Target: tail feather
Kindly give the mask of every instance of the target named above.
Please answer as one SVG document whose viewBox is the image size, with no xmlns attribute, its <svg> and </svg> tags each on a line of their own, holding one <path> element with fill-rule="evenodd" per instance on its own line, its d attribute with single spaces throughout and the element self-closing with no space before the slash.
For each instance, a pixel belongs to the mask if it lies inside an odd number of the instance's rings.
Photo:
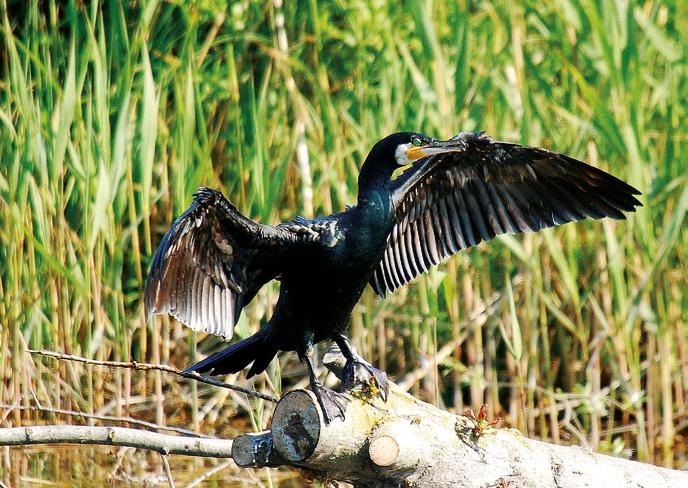
<svg viewBox="0 0 688 488">
<path fill-rule="evenodd" d="M 274 358 L 277 352 L 277 349 L 269 350 L 267 347 L 262 353 L 260 357 L 256 358 L 247 374 L 247 378 L 250 378 L 263 372 L 268 367 L 270 363 Z"/>
<path fill-rule="evenodd" d="M 259 332 L 254 335 L 233 344 L 224 349 L 213 354 L 201 361 L 187 368 L 185 372 L 189 373 L 193 372 L 204 373 L 208 372 L 213 375 L 233 373 L 239 372 L 245 368 L 252 362 L 254 363 L 248 375 L 250 377 L 265 370 L 278 351 L 277 349 L 266 340 L 264 335 Z"/>
</svg>

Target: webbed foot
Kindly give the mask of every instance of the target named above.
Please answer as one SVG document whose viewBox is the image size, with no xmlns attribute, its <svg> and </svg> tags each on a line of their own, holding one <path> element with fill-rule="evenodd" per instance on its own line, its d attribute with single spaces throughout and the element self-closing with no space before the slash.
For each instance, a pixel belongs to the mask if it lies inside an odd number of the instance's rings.
<svg viewBox="0 0 688 488">
<path fill-rule="evenodd" d="M 342 382 L 345 389 L 352 389 L 360 385 L 366 387 L 374 387 L 385 402 L 387 400 L 389 392 L 389 381 L 386 373 L 383 371 L 374 367 L 369 363 L 360 358 L 356 357 L 352 359 L 349 359 L 345 365 L 343 373 Z"/>
<path fill-rule="evenodd" d="M 338 418 L 343 421 L 345 418 L 345 412 L 349 399 L 344 395 L 336 392 L 326 387 L 318 381 L 312 382 L 310 386 L 317 399 L 323 413 L 325 423 L 329 425 L 334 420 Z"/>
</svg>

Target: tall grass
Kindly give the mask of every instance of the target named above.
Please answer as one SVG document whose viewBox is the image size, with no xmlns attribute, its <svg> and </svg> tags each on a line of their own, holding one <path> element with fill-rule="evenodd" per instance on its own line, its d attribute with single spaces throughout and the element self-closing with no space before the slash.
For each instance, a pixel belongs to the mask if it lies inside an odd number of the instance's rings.
<svg viewBox="0 0 688 488">
<path fill-rule="evenodd" d="M 2 1 L 0 41 L 0 367 L 2 403 L 140 415 L 155 412 L 153 420 L 222 430 L 217 416 L 249 412 L 255 428 L 265 427 L 269 406 L 150 374 L 135 374 L 40 361 L 24 353 L 25 348 L 45 348 L 101 359 L 164 361 L 184 367 L 216 344 L 165 319 L 145 322 L 141 297 L 147 270 L 158 240 L 201 184 L 219 188 L 249 217 L 272 224 L 301 213 L 327 214 L 355 202 L 357 170 L 374 141 L 396 130 L 419 130 L 442 138 L 463 130 L 485 130 L 496 138 L 552 148 L 605 168 L 643 191 L 644 207 L 626 221 L 584 222 L 531 235 L 502 238 L 461 254 L 384 302 L 367 292 L 354 314 L 351 333 L 356 347 L 399 379 L 415 371 L 414 394 L 456 410 L 488 402 L 490 410 L 529 435 L 677 467 L 687 467 L 688 413 L 688 290 L 686 212 L 688 208 L 688 63 L 686 59 L 688 8 L 682 1 L 615 2 L 607 0 L 444 2 L 425 0 L 386 2 L 219 2 L 35 2 L 9 7 Z M 257 329 L 277 297 L 272 284 L 248 308 L 238 328 L 240 336 Z M 286 354 L 255 385 L 280 391 L 280 376 L 291 385 L 303 370 Z M 6 425 L 37 422 L 36 413 L 14 410 L 2 416 Z"/>
</svg>

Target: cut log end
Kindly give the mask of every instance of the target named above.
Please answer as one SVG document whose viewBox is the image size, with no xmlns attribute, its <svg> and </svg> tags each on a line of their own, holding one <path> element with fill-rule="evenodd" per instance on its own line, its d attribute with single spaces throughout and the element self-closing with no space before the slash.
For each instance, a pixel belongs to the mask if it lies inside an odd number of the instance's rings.
<svg viewBox="0 0 688 488">
<path fill-rule="evenodd" d="M 398 441 L 394 437 L 387 435 L 381 435 L 374 438 L 371 442 L 368 449 L 370 460 L 376 465 L 380 467 L 386 467 L 390 466 L 396 462 L 399 456 L 400 448 Z"/>
<path fill-rule="evenodd" d="M 275 409 L 272 425 L 272 437 L 274 445 L 279 454 L 285 459 L 292 462 L 297 462 L 305 460 L 313 454 L 320 438 L 321 426 L 323 422 L 322 415 L 318 406 L 316 397 L 312 392 L 305 390 L 294 390 L 285 395 Z"/>
<path fill-rule="evenodd" d="M 257 433 L 249 433 L 238 436 L 234 441 L 232 445 L 232 456 L 236 464 L 241 467 L 272 467 L 282 465 L 285 461 L 274 448 L 273 444 L 272 433 L 268 431 Z"/>
</svg>

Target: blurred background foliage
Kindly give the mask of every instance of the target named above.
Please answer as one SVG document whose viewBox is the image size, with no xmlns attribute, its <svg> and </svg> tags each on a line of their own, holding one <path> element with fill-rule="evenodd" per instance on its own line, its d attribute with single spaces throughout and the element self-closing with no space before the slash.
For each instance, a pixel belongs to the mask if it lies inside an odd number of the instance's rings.
<svg viewBox="0 0 688 488">
<path fill-rule="evenodd" d="M 218 341 L 192 334 L 169 319 L 144 320 L 142 293 L 153 250 L 175 217 L 185 209 L 199 184 L 220 188 L 246 216 L 268 223 L 338 211 L 355 202 L 357 172 L 373 142 L 396 130 L 416 130 L 446 138 L 462 130 L 485 130 L 495 138 L 550 148 L 592 162 L 641 189 L 644 207 L 626 221 L 583 222 L 531 235 L 504 237 L 463 253 L 383 302 L 368 290 L 354 313 L 351 331 L 356 348 L 419 397 L 457 411 L 487 403 L 491 412 L 531 436 L 676 467 L 687 468 L 688 412 L 688 233 L 684 223 L 688 202 L 688 73 L 687 48 L 688 4 L 680 0 L 646 1 L 579 0 L 533 1 L 344 0 L 291 2 L 246 0 L 64 2 L 0 0 L 0 369 L 3 424 L 20 425 L 44 421 L 81 422 L 82 418 L 28 409 L 36 407 L 134 417 L 220 435 L 267 425 L 272 405 L 153 373 L 137 373 L 43 360 L 24 351 L 43 348 L 98 359 L 162 362 L 184 367 L 218 347 Z M 131 480 L 161 466 L 103 460 L 116 468 L 105 473 L 58 450 L 41 454 L 47 463 L 13 449 L 14 464 L 3 458 L 3 475 L 58 479 L 60 463 L 68 462 L 68 471 Z M 302 384 L 304 369 L 288 352 L 250 386 L 279 394 L 282 387 Z M 239 327 L 239 337 L 254 332 L 269 314 L 279 286 L 273 283 L 246 310 Z M 286 474 L 256 473 L 251 482 L 271 484 Z M 226 380 L 246 385 L 241 373 Z"/>
</svg>

